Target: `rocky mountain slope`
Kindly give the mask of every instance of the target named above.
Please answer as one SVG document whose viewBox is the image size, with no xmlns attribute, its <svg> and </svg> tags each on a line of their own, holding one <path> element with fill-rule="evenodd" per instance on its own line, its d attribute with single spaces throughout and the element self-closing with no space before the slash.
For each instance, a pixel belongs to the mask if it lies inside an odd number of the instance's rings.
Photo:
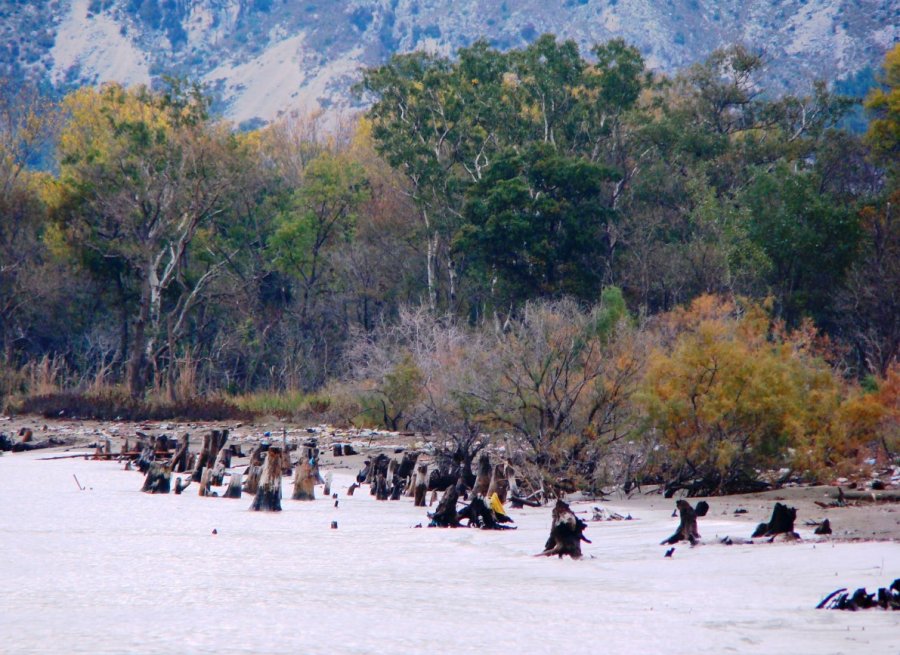
<svg viewBox="0 0 900 655">
<path fill-rule="evenodd" d="M 483 36 L 500 48 L 521 47 L 545 31 L 575 40 L 585 48 L 596 42 L 619 36 L 639 46 L 651 68 L 671 71 L 703 58 L 716 47 L 740 41 L 766 52 L 769 78 L 776 88 L 802 91 L 816 78 L 845 78 L 878 64 L 887 50 L 900 38 L 900 3 L 893 0 L 275 0 L 0 0 L 0 74 L 15 78 L 26 76 L 44 80 L 57 87 L 110 80 L 148 84 L 169 73 L 206 81 L 219 95 L 226 115 L 238 122 L 268 121 L 286 111 L 341 107 L 354 103 L 349 90 L 361 67 L 384 62 L 392 53 L 423 49 L 449 54 Z"/>
</svg>

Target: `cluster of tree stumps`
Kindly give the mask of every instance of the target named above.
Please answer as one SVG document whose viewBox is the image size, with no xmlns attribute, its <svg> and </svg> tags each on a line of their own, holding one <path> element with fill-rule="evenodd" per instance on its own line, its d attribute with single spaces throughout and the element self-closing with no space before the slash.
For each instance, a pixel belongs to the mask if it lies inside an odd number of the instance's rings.
<svg viewBox="0 0 900 655">
<path fill-rule="evenodd" d="M 846 588 L 839 589 L 829 594 L 817 605 L 817 609 L 823 609 L 853 611 L 879 608 L 886 610 L 900 610 L 900 577 L 888 587 L 879 588 L 876 592 L 869 594 L 865 588 L 860 588 L 851 594 Z"/>
</svg>

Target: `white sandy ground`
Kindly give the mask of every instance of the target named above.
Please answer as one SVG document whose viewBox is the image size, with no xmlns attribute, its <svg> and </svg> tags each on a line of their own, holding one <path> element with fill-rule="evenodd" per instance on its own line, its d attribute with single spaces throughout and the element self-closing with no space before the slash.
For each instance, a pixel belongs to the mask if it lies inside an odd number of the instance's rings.
<svg viewBox="0 0 900 655">
<path fill-rule="evenodd" d="M 672 559 L 665 559 L 659 542 L 677 526 L 670 509 L 642 508 L 633 521 L 590 523 L 584 561 L 536 558 L 549 532 L 550 508 L 512 511 L 518 531 L 412 529 L 427 518 L 409 499 L 377 503 L 363 486 L 352 498 L 345 495 L 352 476 L 345 469 L 334 472 L 340 507 L 327 498 L 310 503 L 291 501 L 289 480 L 285 479 L 283 513 L 250 513 L 248 495 L 240 500 L 198 497 L 194 484 L 182 496 L 141 494 L 142 475 L 123 471 L 121 463 L 78 460 L 39 461 L 39 452 L 0 456 L 0 653 L 294 654 L 305 653 L 643 653 L 888 654 L 900 654 L 900 612 L 869 611 L 856 613 L 814 610 L 821 597 L 839 587 L 883 587 L 900 575 L 900 542 L 818 542 L 800 525 L 803 543 L 719 546 L 715 536 L 747 536 L 748 524 L 713 513 L 699 522 L 706 544 L 693 548 L 679 544 Z M 572 505 L 578 511 L 589 511 L 590 503 Z M 87 489 L 77 488 L 73 473 Z"/>
</svg>

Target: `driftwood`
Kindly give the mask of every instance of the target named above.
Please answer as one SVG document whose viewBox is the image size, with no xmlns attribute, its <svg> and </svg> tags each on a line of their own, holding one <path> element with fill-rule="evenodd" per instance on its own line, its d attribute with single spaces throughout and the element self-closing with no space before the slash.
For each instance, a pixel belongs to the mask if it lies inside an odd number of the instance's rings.
<svg viewBox="0 0 900 655">
<path fill-rule="evenodd" d="M 551 531 L 541 556 L 551 556 L 556 555 L 562 558 L 565 554 L 577 560 L 582 557 L 581 541 L 592 543 L 582 534 L 588 525 L 582 519 L 578 518 L 566 503 L 558 499 L 552 513 L 552 522 Z"/>
<path fill-rule="evenodd" d="M 153 494 L 170 492 L 171 478 L 171 465 L 167 462 L 153 462 L 148 469 L 143 486 L 141 491 Z"/>
<path fill-rule="evenodd" d="M 427 514 L 431 520 L 429 527 L 459 527 L 459 518 L 456 505 L 459 495 L 455 486 L 451 486 L 446 489 L 434 513 Z"/>
<path fill-rule="evenodd" d="M 900 610 L 900 577 L 888 587 L 878 589 L 876 593 L 869 594 L 865 588 L 859 588 L 851 596 L 845 588 L 838 589 L 827 596 L 817 605 L 816 609 L 846 610 L 851 611 L 879 608 L 887 610 Z"/>
<path fill-rule="evenodd" d="M 299 463 L 294 474 L 292 500 L 310 501 L 315 500 L 315 490 L 316 478 L 313 469 L 313 462 L 308 458 L 304 456 Z"/>
<path fill-rule="evenodd" d="M 799 535 L 794 530 L 794 523 L 796 519 L 797 512 L 796 508 L 788 507 L 780 503 L 776 503 L 769 523 L 760 523 L 750 538 L 767 537 L 774 537 L 780 534 L 784 534 L 790 537 L 799 539 Z"/>
<path fill-rule="evenodd" d="M 242 494 L 242 484 L 241 486 L 242 475 L 237 472 L 232 472 L 229 483 L 223 495 L 224 498 L 235 499 L 240 499 Z"/>
<path fill-rule="evenodd" d="M 676 506 L 679 512 L 680 518 L 679 527 L 673 535 L 661 542 L 661 545 L 667 544 L 670 545 L 677 543 L 683 540 L 689 541 L 693 546 L 697 543 L 700 537 L 697 526 L 697 513 L 687 500 L 680 499 L 676 502 Z"/>
<path fill-rule="evenodd" d="M 427 479 L 428 463 L 419 463 L 417 467 L 414 494 L 414 506 L 419 507 L 424 507 L 427 488 Z"/>
<path fill-rule="evenodd" d="M 281 511 L 281 483 L 282 477 L 281 464 L 281 448 L 270 445 L 267 453 L 257 491 L 250 509 L 254 511 Z"/>
</svg>

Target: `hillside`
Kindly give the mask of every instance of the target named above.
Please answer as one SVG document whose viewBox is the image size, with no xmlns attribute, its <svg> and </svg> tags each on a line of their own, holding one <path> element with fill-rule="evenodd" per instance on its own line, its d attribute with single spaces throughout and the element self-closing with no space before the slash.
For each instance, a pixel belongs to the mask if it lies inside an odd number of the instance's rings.
<svg viewBox="0 0 900 655">
<path fill-rule="evenodd" d="M 583 47 L 618 36 L 638 46 L 651 67 L 670 72 L 702 58 L 716 47 L 740 41 L 765 51 L 768 63 L 767 77 L 773 88 L 804 91 L 815 78 L 841 79 L 877 65 L 900 34 L 900 7 L 890 0 L 773 0 L 766 2 L 695 0 L 588 0 L 487 2 L 483 0 L 306 0 L 81 0 L 32 3 L 3 0 L 0 8 L 0 73 L 13 78 L 32 77 L 59 87 L 112 80 L 149 83 L 171 73 L 205 81 L 216 91 L 226 115 L 238 122 L 268 121 L 285 111 L 348 106 L 353 101 L 349 92 L 361 66 L 383 63 L 392 53 L 423 49 L 450 53 L 482 36 L 501 48 L 520 47 L 546 31 L 577 40 Z"/>
</svg>

